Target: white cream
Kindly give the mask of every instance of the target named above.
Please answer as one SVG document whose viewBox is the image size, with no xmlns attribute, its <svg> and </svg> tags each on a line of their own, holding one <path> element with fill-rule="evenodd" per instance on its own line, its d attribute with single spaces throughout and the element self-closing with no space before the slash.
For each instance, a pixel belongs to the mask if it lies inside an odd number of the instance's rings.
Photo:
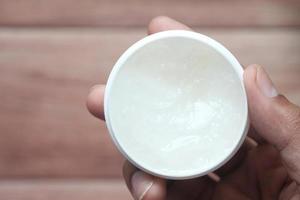
<svg viewBox="0 0 300 200">
<path fill-rule="evenodd" d="M 225 52 L 226 57 L 211 45 L 197 39 L 198 34 L 192 33 L 196 38 L 183 36 L 191 32 L 181 31 L 171 31 L 171 37 L 163 36 L 151 39 L 143 44 L 137 45 L 123 55 L 116 65 L 108 83 L 106 95 L 106 116 L 109 130 L 121 152 L 137 166 L 153 174 L 169 178 L 179 179 L 193 177 L 205 174 L 219 166 L 231 157 L 243 139 L 247 120 L 247 101 L 241 78 L 241 69 L 234 68 L 232 63 L 234 58 L 229 52 Z"/>
</svg>

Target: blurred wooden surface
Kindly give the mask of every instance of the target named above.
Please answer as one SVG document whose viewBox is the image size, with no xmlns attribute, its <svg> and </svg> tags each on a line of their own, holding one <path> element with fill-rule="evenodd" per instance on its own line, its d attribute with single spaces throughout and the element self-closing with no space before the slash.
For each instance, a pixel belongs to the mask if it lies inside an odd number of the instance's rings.
<svg viewBox="0 0 300 200">
<path fill-rule="evenodd" d="M 112 200 L 128 200 L 133 199 L 127 194 L 127 190 L 125 185 L 122 181 L 116 180 L 79 180 L 49 180 L 21 180 L 17 181 L 13 180 L 7 181 L 0 181 L 0 198 L 4 200 Z"/>
<path fill-rule="evenodd" d="M 169 14 L 195 27 L 200 32 L 208 35 L 220 41 L 232 51 L 243 64 L 258 63 L 266 67 L 278 88 L 294 102 L 300 105 L 300 2 L 295 0 L 249 1 L 228 0 L 224 1 L 191 0 L 185 1 L 160 1 L 116 0 L 112 1 L 98 0 L 77 1 L 63 0 L 34 1 L 0 0 L 0 200 L 12 199 L 16 200 L 81 199 L 91 200 L 96 199 L 130 199 L 121 177 L 121 167 L 123 160 L 110 140 L 104 123 L 93 118 L 85 109 L 85 99 L 90 87 L 97 83 L 105 83 L 112 66 L 121 53 L 132 43 L 145 36 L 147 23 L 151 17 L 160 14 Z"/>
<path fill-rule="evenodd" d="M 14 25 L 45 26 L 129 26 L 143 26 L 153 17 L 159 15 L 167 15 L 186 22 L 187 24 L 195 26 L 296 26 L 300 25 L 300 9 L 299 0 L 253 0 L 249 1 L 243 0 L 228 0 L 224 1 L 218 0 L 186 0 L 182 1 L 178 0 L 88 0 L 81 1 L 67 0 L 28 0 L 24 1 L 16 0 L 0 0 L 0 24 L 8 26 Z"/>
</svg>

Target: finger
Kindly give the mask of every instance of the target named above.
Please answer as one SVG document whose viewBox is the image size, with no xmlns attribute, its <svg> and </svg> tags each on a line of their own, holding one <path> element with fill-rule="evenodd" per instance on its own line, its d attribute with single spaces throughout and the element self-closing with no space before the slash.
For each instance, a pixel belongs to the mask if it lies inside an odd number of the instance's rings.
<svg viewBox="0 0 300 200">
<path fill-rule="evenodd" d="M 124 164 L 123 171 L 123 175 L 128 188 L 130 191 L 133 197 L 138 200 L 164 200 L 166 197 L 166 182 L 165 180 L 148 174 L 144 172 L 139 170 L 127 161 Z"/>
<path fill-rule="evenodd" d="M 183 180 L 174 181 L 170 187 L 168 189 L 168 199 L 173 200 L 179 200 L 194 199 L 198 199 L 197 196 L 199 199 L 211 199 L 209 197 L 211 196 L 214 188 L 217 183 L 206 176 L 205 176 L 193 179 Z M 203 196 L 207 197 L 208 198 L 203 198 L 205 197 Z"/>
<path fill-rule="evenodd" d="M 86 104 L 89 111 L 92 114 L 96 117 L 100 119 L 104 120 L 104 104 L 103 106 L 104 100 L 104 95 L 105 85 L 94 85 L 90 90 L 90 92 L 88 96 Z"/>
<path fill-rule="evenodd" d="M 132 186 L 131 182 L 131 178 L 132 176 L 138 169 L 134 166 L 128 161 L 126 160 L 123 165 L 123 176 L 128 189 L 129 189 L 130 192 L 132 189 L 131 184 Z"/>
<path fill-rule="evenodd" d="M 295 180 L 300 182 L 300 162 L 299 164 L 300 156 L 300 108 L 297 106 L 291 103 L 283 96 L 278 94 L 272 82 L 267 74 L 261 66 L 256 65 L 252 65 L 247 67 L 244 74 L 244 80 L 248 98 L 250 118 L 254 127 L 263 138 L 276 147 L 279 151 L 287 169 L 294 179 Z"/>
<path fill-rule="evenodd" d="M 254 127 L 251 125 L 248 132 L 248 137 L 252 138 L 256 143 L 261 144 L 265 144 L 266 142 L 264 138 L 258 134 Z"/>
<path fill-rule="evenodd" d="M 148 26 L 148 34 L 151 34 L 163 31 L 170 30 L 191 30 L 189 27 L 175 20 L 165 16 L 159 16 L 153 19 L 152 19 Z"/>
</svg>

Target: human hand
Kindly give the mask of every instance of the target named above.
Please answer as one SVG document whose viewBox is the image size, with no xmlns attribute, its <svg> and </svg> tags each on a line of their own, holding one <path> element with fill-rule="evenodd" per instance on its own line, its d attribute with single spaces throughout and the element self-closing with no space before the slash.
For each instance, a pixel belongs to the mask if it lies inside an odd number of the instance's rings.
<svg viewBox="0 0 300 200">
<path fill-rule="evenodd" d="M 246 142 L 232 159 L 226 164 L 215 172 L 221 179 L 217 182 L 206 176 L 188 180 L 170 181 L 155 177 L 137 169 L 127 161 L 124 163 L 123 170 L 124 179 L 131 193 L 135 199 L 142 200 L 162 200 L 166 199 L 177 200 L 197 199 L 201 200 L 212 199 L 220 200 L 224 199 L 228 200 L 259 199 L 269 200 L 277 199 L 284 200 L 289 199 L 293 200 L 300 199 L 300 190 L 299 186 L 300 180 L 300 108 L 290 102 L 283 96 L 278 94 L 270 79 L 262 67 L 255 65 L 251 65 L 246 68 L 244 72 L 244 81 L 248 99 L 251 126 L 248 136 L 255 140 L 258 145 L 250 145 Z M 103 107 L 103 98 L 105 85 L 98 85 L 92 88 L 87 100 L 87 107 L 92 114 L 100 119 L 104 120 Z M 190 30 L 188 27 L 178 22 L 166 17 L 158 17 L 151 21 L 148 30 L 149 34 L 165 30 L 178 29 Z"/>
</svg>

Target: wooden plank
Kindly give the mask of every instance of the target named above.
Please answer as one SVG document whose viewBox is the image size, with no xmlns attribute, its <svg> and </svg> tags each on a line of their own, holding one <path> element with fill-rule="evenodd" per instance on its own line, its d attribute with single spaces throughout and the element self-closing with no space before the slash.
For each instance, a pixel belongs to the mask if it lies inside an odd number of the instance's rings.
<svg viewBox="0 0 300 200">
<path fill-rule="evenodd" d="M 105 83 L 108 74 L 117 58 L 126 47 L 145 35 L 144 29 L 81 29 L 73 28 L 51 29 L 25 29 L 4 28 L 0 30 L 0 111 L 0 178 L 37 177 L 121 177 L 121 170 L 122 158 L 116 150 L 108 136 L 104 123 L 92 118 L 85 109 L 85 100 L 89 87 L 96 83 Z M 243 64 L 260 63 L 266 67 L 281 92 L 286 94 L 296 103 L 300 104 L 300 29 L 241 29 L 199 29 L 199 31 L 215 38 L 225 44 L 238 58 Z"/>
<path fill-rule="evenodd" d="M 24 1 L 14 0 L 0 0 L 0 25 L 5 26 L 121 26 L 144 26 L 148 23 L 150 19 L 158 15 L 167 15 L 194 26 L 242 26 L 246 27 L 251 26 L 300 26 L 300 0 L 287 0 L 283 1 L 277 0 L 267 0 L 263 1 L 259 0 L 246 1 L 230 0 L 225 1 L 189 0 L 182 1 L 166 0 L 154 0 L 150 1 L 146 0 L 132 0 L 128 1 L 120 0 L 87 0 L 83 1 L 77 0 L 54 0 L 50 1 L 46 0 L 28 0 Z"/>
<path fill-rule="evenodd" d="M 0 30 L 0 95 L 1 101 L 0 128 L 1 132 L 0 147 L 0 177 L 70 177 L 121 177 L 122 158 L 117 152 L 108 136 L 104 123 L 93 118 L 87 111 L 85 107 L 85 100 L 89 89 L 93 84 L 104 82 L 113 62 L 124 47 L 130 44 L 131 34 L 116 33 L 109 31 L 54 30 L 9 30 Z"/>
<path fill-rule="evenodd" d="M 64 200 L 68 199 L 77 200 L 120 200 L 130 200 L 132 199 L 126 187 L 125 183 L 121 180 L 2 180 L 0 183 L 0 195 L 1 199 L 10 200 L 10 199 L 17 200 Z"/>
</svg>

